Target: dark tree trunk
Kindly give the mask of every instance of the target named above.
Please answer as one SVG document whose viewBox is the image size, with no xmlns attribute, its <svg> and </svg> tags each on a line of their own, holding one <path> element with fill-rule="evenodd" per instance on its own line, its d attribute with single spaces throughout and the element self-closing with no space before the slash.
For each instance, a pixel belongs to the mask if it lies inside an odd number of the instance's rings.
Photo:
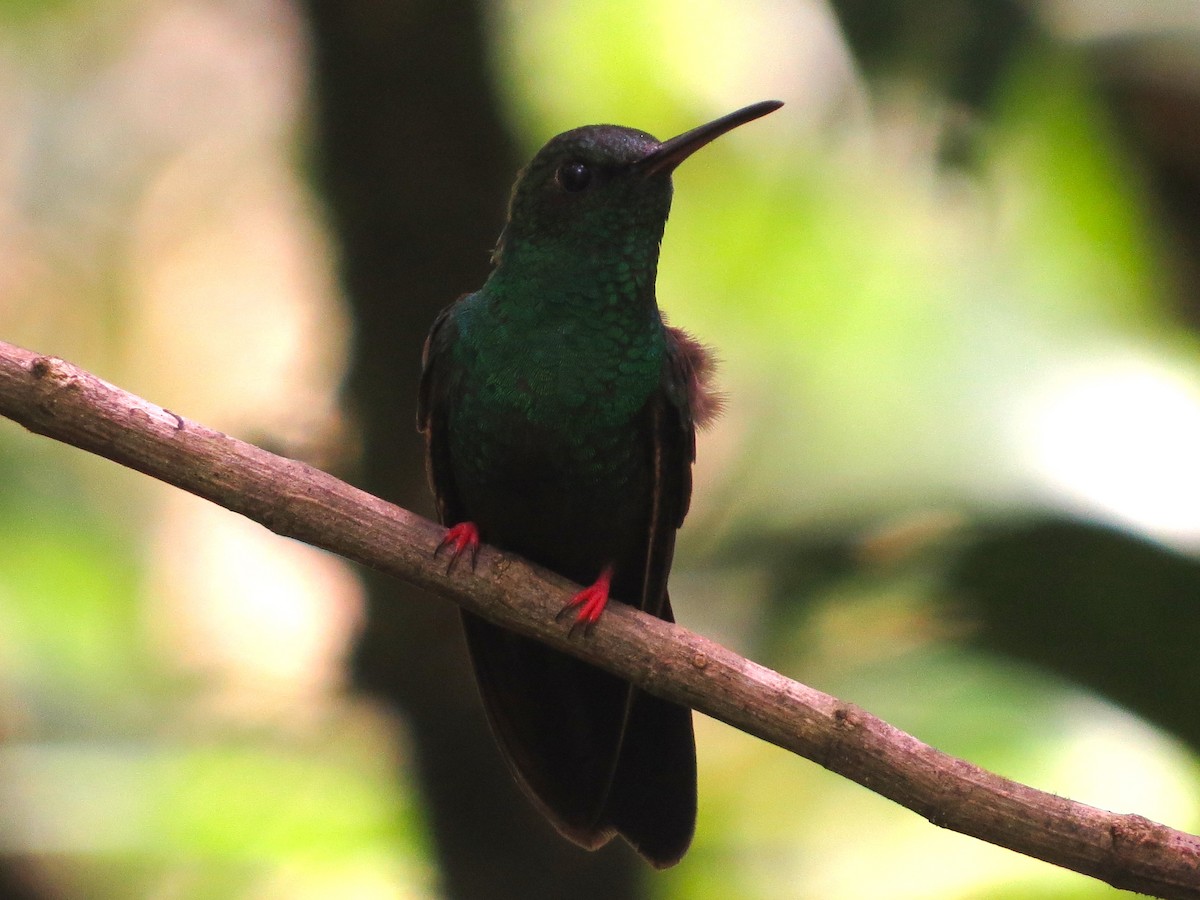
<svg viewBox="0 0 1200 900">
<path fill-rule="evenodd" d="M 481 9 L 469 0 L 306 0 L 313 46 L 317 176 L 340 244 L 342 277 L 354 317 L 357 344 L 347 390 L 363 437 L 362 487 L 409 507 L 430 510 L 414 416 L 422 340 L 438 308 L 483 282 L 517 165 L 489 79 Z M 369 618 L 354 661 L 357 683 L 400 711 L 410 729 L 416 776 L 430 823 L 446 895 L 454 898 L 627 897 L 638 895 L 640 871 L 631 852 L 619 847 L 589 855 L 557 836 L 520 794 L 494 748 L 469 672 L 456 613 L 396 583 L 369 575 Z"/>
</svg>

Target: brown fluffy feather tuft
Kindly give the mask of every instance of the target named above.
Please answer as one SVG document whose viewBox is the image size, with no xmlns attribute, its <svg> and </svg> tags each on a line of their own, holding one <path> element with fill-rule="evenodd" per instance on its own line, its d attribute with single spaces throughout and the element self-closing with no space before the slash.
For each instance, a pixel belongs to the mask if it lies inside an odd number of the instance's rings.
<svg viewBox="0 0 1200 900">
<path fill-rule="evenodd" d="M 687 391 L 692 419 L 697 427 L 706 428 L 718 418 L 724 408 L 726 396 L 717 389 L 714 378 L 718 364 L 717 358 L 711 349 L 680 328 L 668 326 L 668 330 L 675 341 L 688 378 Z"/>
</svg>

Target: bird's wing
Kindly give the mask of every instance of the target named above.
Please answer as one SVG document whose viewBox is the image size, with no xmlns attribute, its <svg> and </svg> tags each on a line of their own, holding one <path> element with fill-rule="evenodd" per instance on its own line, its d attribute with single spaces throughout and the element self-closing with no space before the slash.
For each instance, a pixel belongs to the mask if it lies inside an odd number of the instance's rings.
<svg viewBox="0 0 1200 900">
<path fill-rule="evenodd" d="M 448 365 L 448 358 L 455 334 L 454 311 L 463 298 L 461 297 L 437 314 L 426 340 L 422 356 L 422 372 L 419 386 L 417 410 L 417 429 L 424 434 L 426 441 L 426 467 L 427 475 L 436 504 L 439 520 L 446 525 L 456 524 L 461 516 L 461 505 L 458 498 L 449 457 L 447 420 L 448 410 L 447 397 L 452 389 L 453 368 Z"/>
<path fill-rule="evenodd" d="M 675 535 L 689 509 L 692 487 L 692 468 L 695 458 L 695 431 L 714 419 L 720 408 L 720 397 L 711 389 L 710 378 L 715 366 L 709 350 L 681 329 L 667 327 L 667 350 L 660 390 L 650 403 L 654 483 L 645 573 L 643 581 L 643 609 L 662 618 L 671 619 L 666 587 L 673 554 Z"/>
<path fill-rule="evenodd" d="M 691 841 L 696 813 L 696 767 L 690 709 L 632 689 L 627 693 L 623 738 L 600 820 L 619 832 L 657 868 L 672 865 L 682 857 Z M 670 622 L 674 619 L 666 586 L 677 532 L 690 505 L 696 427 L 709 423 L 719 410 L 719 399 L 708 385 L 714 362 L 706 348 L 678 328 L 666 328 L 667 352 L 660 387 L 648 405 L 653 463 L 653 490 L 643 584 L 642 609 Z"/>
</svg>

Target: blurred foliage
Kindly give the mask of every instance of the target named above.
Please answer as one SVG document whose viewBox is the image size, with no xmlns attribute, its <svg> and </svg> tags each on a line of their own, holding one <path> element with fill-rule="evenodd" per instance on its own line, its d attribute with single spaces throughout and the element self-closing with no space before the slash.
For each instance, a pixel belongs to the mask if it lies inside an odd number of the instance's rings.
<svg viewBox="0 0 1200 900">
<path fill-rule="evenodd" d="M 985 112 L 1011 64 L 1014 53 L 1034 38 L 1036 25 L 1028 5 L 1014 0 L 848 0 L 831 0 L 846 37 L 863 67 L 877 77 L 914 80 L 949 100 L 964 103 L 977 110 Z"/>
<path fill-rule="evenodd" d="M 507 3 L 489 8 L 497 83 L 524 149 L 582 122 L 616 121 L 667 136 L 742 103 L 780 95 L 784 110 L 719 142 L 681 169 L 663 256 L 659 295 L 672 320 L 719 347 L 729 411 L 701 441 L 695 505 L 684 533 L 672 592 L 682 621 L 815 686 L 862 705 L 940 748 L 1040 788 L 1194 830 L 1199 826 L 1194 655 L 1200 632 L 1200 522 L 1184 514 L 1195 492 L 1200 390 L 1194 332 L 1178 319 L 1181 268 L 1147 157 L 1112 105 L 1100 74 L 1119 42 L 1096 46 L 1057 30 L 1038 5 L 1009 2 L 657 3 Z M 249 585 L 230 602 L 202 556 L 209 525 L 180 530 L 169 490 L 9 427 L 0 430 L 0 850 L 39 872 L 40 896 L 430 896 L 438 891 L 418 789 L 387 766 L 404 728 L 341 690 L 357 594 L 322 607 L 330 584 L 307 556 L 276 609 L 251 610 L 275 576 L 268 537 L 228 565 Z M 0 107 L 10 124 L 0 146 L 0 337 L 64 355 L 181 412 L 312 458 L 347 440 L 332 406 L 344 338 L 317 202 L 296 185 L 303 124 L 303 22 L 282 2 L 0 2 Z M 1107 897 L 1115 890 L 937 829 L 863 790 L 709 721 L 699 721 L 702 810 L 696 847 L 683 865 L 652 882 L 657 895 L 679 897 Z M 1120 376 L 1130 359 L 1154 374 L 1082 416 L 1063 386 Z M 1177 416 L 1160 412 L 1168 375 L 1192 392 Z M 1076 439 L 1068 453 L 1046 455 L 1048 422 Z M 335 646 L 306 652 L 306 620 Z M 1200 98 L 1200 81 L 1171 70 L 1178 91 Z M 163 547 L 163 535 L 194 535 L 197 546 Z M 1172 46 L 1200 46 L 1195 23 Z M 1134 18 L 1119 33 L 1132 45 L 1141 33 Z M 220 609 L 210 631 L 188 624 Z"/>
<path fill-rule="evenodd" d="M 73 6 L 79 5 L 86 0 L 0 0 L 0 20 L 15 26 L 27 27 L 37 20 L 58 16 Z"/>
<path fill-rule="evenodd" d="M 1045 519 L 1013 523 L 993 522 L 962 552 L 946 582 L 951 591 L 967 600 L 983 622 L 982 641 L 991 648 L 1038 665 L 1103 693 L 1200 749 L 1200 720 L 1194 708 L 1194 685 L 1200 682 L 1200 662 L 1194 650 L 1200 643 L 1200 617 L 1185 601 L 1200 596 L 1200 560 L 1110 527 L 1064 519 Z"/>
</svg>

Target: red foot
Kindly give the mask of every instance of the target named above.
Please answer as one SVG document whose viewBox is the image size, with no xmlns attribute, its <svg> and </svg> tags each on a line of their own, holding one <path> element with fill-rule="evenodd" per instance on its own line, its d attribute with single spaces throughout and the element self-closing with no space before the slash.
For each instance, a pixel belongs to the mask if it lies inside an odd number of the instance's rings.
<svg viewBox="0 0 1200 900">
<path fill-rule="evenodd" d="M 595 583 L 574 595 L 564 608 L 563 612 L 575 608 L 579 609 L 573 628 L 580 625 L 589 628 L 597 622 L 608 603 L 610 586 L 613 573 L 611 566 L 606 566 L 600 574 Z"/>
<path fill-rule="evenodd" d="M 434 552 L 435 558 L 444 548 L 451 547 L 450 559 L 446 570 L 448 575 L 464 551 L 469 551 L 473 570 L 475 566 L 480 543 L 480 536 L 477 526 L 471 522 L 463 522 L 450 527 Z"/>
</svg>

